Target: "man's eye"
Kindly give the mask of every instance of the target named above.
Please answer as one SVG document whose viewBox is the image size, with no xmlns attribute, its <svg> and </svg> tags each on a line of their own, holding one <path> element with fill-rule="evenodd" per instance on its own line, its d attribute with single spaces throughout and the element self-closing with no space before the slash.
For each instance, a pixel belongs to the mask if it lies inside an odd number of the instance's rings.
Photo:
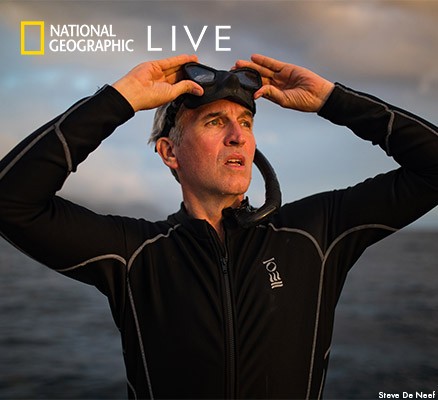
<svg viewBox="0 0 438 400">
<path fill-rule="evenodd" d="M 251 121 L 248 121 L 246 120 L 241 122 L 241 126 L 248 128 L 251 128 L 252 126 L 252 125 Z"/>
<path fill-rule="evenodd" d="M 214 120 L 208 121 L 206 125 L 214 126 L 218 126 L 220 123 L 221 122 L 217 119 L 212 119 Z"/>
</svg>

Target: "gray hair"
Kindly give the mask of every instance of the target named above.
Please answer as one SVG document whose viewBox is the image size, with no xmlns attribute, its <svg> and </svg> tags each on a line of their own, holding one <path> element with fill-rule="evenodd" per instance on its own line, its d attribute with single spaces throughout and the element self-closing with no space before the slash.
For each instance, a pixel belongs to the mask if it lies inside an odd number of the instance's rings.
<svg viewBox="0 0 438 400">
<path fill-rule="evenodd" d="M 165 125 L 167 109 L 171 103 L 167 103 L 157 108 L 154 117 L 152 129 L 148 142 L 150 144 L 156 144 L 156 143 L 160 137 Z M 174 126 L 170 129 L 169 133 L 169 137 L 177 146 L 181 144 L 183 137 L 183 129 L 184 125 L 182 119 L 184 112 L 183 112 L 185 108 L 183 104 L 178 111 L 175 118 L 175 122 Z M 170 168 L 172 174 L 178 182 L 180 182 L 176 171 Z"/>
<path fill-rule="evenodd" d="M 154 117 L 152 129 L 148 142 L 150 144 L 155 144 L 160 137 L 165 125 L 166 119 L 166 114 L 167 110 L 171 103 L 167 103 L 157 108 Z M 169 137 L 176 145 L 180 144 L 182 140 L 183 126 L 181 119 L 183 112 L 182 112 L 185 107 L 182 105 L 175 118 L 175 122 L 174 126 L 170 129 L 169 133 Z"/>
</svg>

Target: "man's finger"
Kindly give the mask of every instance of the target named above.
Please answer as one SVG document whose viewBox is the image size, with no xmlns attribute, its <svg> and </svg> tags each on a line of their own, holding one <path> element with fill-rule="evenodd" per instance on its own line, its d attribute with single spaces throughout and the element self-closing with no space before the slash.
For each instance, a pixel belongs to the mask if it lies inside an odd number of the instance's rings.
<svg viewBox="0 0 438 400">
<path fill-rule="evenodd" d="M 258 65 L 276 73 L 282 70 L 286 64 L 285 63 L 280 61 L 273 58 L 258 54 L 254 54 L 251 56 L 251 60 Z"/>
<path fill-rule="evenodd" d="M 263 76 L 261 77 L 265 76 L 270 75 L 270 71 L 267 69 L 251 61 L 243 60 L 237 60 L 233 69 L 246 67 L 247 68 L 251 68 L 256 70 Z"/>
<path fill-rule="evenodd" d="M 201 96 L 204 92 L 202 87 L 198 84 L 193 81 L 189 80 L 185 80 L 177 82 L 173 85 L 173 89 L 176 94 L 175 98 L 182 94 L 188 93 L 194 95 Z"/>
<path fill-rule="evenodd" d="M 160 67 L 165 75 L 173 73 L 177 70 L 184 64 L 190 62 L 197 62 L 198 60 L 197 55 L 190 55 L 184 54 L 156 61 Z"/>
<path fill-rule="evenodd" d="M 272 79 L 277 71 L 275 71 L 272 69 L 252 61 L 238 60 L 236 63 L 236 67 L 239 68 L 246 67 L 251 68 L 259 72 L 262 77 L 262 79 L 268 79 L 268 80 Z M 269 83 L 266 81 L 264 81 L 264 85 L 265 84 Z"/>
</svg>

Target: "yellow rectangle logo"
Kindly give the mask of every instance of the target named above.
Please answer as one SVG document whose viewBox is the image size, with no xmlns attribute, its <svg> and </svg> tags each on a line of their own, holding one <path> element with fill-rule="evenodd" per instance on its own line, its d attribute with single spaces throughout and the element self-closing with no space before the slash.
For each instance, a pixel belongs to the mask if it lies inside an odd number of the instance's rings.
<svg viewBox="0 0 438 400">
<path fill-rule="evenodd" d="M 21 34 L 20 38 L 21 48 L 21 55 L 44 55 L 44 21 L 21 21 Z M 27 49 L 26 42 L 26 26 L 39 26 L 39 48 L 33 49 Z"/>
</svg>

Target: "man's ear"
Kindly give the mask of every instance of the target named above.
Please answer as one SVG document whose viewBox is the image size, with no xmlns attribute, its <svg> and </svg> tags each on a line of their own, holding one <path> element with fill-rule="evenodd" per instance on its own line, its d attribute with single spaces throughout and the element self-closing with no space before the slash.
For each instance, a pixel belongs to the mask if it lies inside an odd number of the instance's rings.
<svg viewBox="0 0 438 400">
<path fill-rule="evenodd" d="M 177 159 L 174 152 L 174 144 L 172 140 L 167 137 L 162 137 L 157 140 L 156 144 L 156 148 L 158 153 L 164 162 L 168 167 L 172 169 L 177 169 L 178 165 Z"/>
</svg>

